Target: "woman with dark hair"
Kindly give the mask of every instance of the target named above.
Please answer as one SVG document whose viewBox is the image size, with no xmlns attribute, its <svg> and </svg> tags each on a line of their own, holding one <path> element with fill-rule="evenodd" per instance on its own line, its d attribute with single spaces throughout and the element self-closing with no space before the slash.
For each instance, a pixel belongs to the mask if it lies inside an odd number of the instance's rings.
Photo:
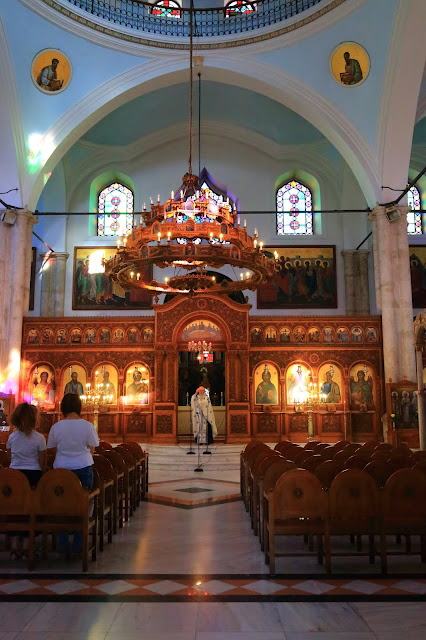
<svg viewBox="0 0 426 640">
<path fill-rule="evenodd" d="M 44 436 L 35 430 L 38 420 L 38 411 L 36 407 L 25 402 L 16 406 L 10 418 L 10 422 L 14 429 L 8 439 L 6 446 L 11 460 L 10 468 L 16 469 L 25 474 L 33 488 L 36 486 L 46 465 L 46 444 Z M 19 558 L 26 558 L 28 553 L 28 533 L 22 533 L 18 535 L 12 535 L 11 542 L 11 558 L 15 560 Z"/>
<path fill-rule="evenodd" d="M 83 487 L 90 491 L 93 485 L 93 454 L 95 447 L 99 445 L 98 435 L 92 424 L 80 417 L 82 405 L 80 397 L 76 394 L 70 393 L 64 395 L 61 404 L 61 411 L 64 418 L 51 427 L 48 438 L 47 447 L 55 450 L 56 454 L 54 462 L 54 468 L 64 468 L 73 471 L 80 480 Z M 81 551 L 82 541 L 81 534 L 75 534 L 73 548 L 77 552 Z M 59 546 L 65 549 L 68 543 L 67 534 L 59 534 L 58 538 Z"/>
</svg>

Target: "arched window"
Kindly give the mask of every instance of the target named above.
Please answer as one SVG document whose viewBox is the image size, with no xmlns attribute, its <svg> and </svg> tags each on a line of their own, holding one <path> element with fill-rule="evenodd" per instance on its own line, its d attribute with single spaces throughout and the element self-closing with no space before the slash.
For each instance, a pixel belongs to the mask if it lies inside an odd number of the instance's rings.
<svg viewBox="0 0 426 640">
<path fill-rule="evenodd" d="M 408 204 L 410 210 L 407 215 L 407 230 L 408 234 L 413 235 L 419 235 L 423 233 L 422 224 L 421 201 L 420 193 L 416 186 L 412 186 L 407 194 Z"/>
<path fill-rule="evenodd" d="M 159 0 L 155 2 L 151 10 L 151 14 L 155 16 L 162 17 L 180 18 L 181 13 L 180 10 L 180 6 L 178 2 L 174 0 Z"/>
<path fill-rule="evenodd" d="M 294 180 L 292 180 L 279 188 L 276 193 L 277 219 L 277 235 L 313 235 L 312 195 L 310 190 L 304 185 Z"/>
<path fill-rule="evenodd" d="M 226 16 L 228 17 L 233 16 L 237 16 L 254 13 L 257 9 L 255 3 L 242 0 L 232 0 L 226 4 Z"/>
<path fill-rule="evenodd" d="M 120 183 L 115 182 L 106 187 L 99 193 L 98 200 L 98 225 L 97 223 L 98 236 L 126 236 L 131 233 L 133 225 L 134 197 L 132 191 Z"/>
</svg>

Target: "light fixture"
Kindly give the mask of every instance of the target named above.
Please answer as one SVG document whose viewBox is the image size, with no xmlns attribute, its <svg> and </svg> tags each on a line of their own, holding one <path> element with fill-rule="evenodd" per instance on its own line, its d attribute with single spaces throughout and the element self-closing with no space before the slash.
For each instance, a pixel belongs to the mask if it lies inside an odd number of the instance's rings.
<svg viewBox="0 0 426 640">
<path fill-rule="evenodd" d="M 256 229 L 253 238 L 247 233 L 246 219 L 242 229 L 235 205 L 221 197 L 217 200 L 211 197 L 209 188 L 200 188 L 199 179 L 192 171 L 193 117 L 193 24 L 194 6 L 191 0 L 190 9 L 190 59 L 189 148 L 188 171 L 182 178 L 183 186 L 176 194 L 171 190 L 171 197 L 162 205 L 159 194 L 155 204 L 152 197 L 149 212 L 144 204 L 140 226 L 134 225 L 132 232 L 123 242 L 117 242 L 117 251 L 114 257 L 105 262 L 105 272 L 113 282 L 118 282 L 124 290 L 135 288 L 154 293 L 194 295 L 207 292 L 213 294 L 227 294 L 250 289 L 254 291 L 273 276 L 277 263 L 277 257 L 265 250 L 263 242 L 259 242 Z M 214 278 L 208 271 L 220 269 L 229 265 L 238 270 L 234 280 Z M 153 266 L 160 268 L 173 268 L 175 272 L 159 282 L 149 275 Z"/>
</svg>

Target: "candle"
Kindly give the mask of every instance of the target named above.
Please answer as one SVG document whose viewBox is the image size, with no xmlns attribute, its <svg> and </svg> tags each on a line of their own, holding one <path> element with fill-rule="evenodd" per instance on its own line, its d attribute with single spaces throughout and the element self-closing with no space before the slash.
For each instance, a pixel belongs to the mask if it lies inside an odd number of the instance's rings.
<svg viewBox="0 0 426 640">
<path fill-rule="evenodd" d="M 254 239 L 254 244 L 253 242 L 254 245 L 255 250 L 257 247 L 258 242 L 256 241 L 258 240 Z"/>
<path fill-rule="evenodd" d="M 153 199 L 151 195 L 150 200 L 151 206 L 153 203 Z"/>
<path fill-rule="evenodd" d="M 245 218 L 244 220 L 244 228 L 245 230 L 247 226 L 247 222 Z"/>
<path fill-rule="evenodd" d="M 157 198 L 157 202 L 160 203 L 161 199 L 160 198 L 160 194 L 158 194 Z"/>
<path fill-rule="evenodd" d="M 140 273 L 137 273 L 137 280 L 141 279 L 140 278 Z"/>
<path fill-rule="evenodd" d="M 171 200 L 175 199 L 174 198 L 174 192 L 172 189 L 171 194 Z"/>
<path fill-rule="evenodd" d="M 274 256 L 277 261 L 279 259 L 279 255 L 277 251 L 274 251 Z"/>
<path fill-rule="evenodd" d="M 248 272 L 246 272 L 246 278 L 249 279 L 250 275 L 250 273 Z"/>
<path fill-rule="evenodd" d="M 143 207 L 143 211 L 146 211 L 146 202 L 144 202 Z"/>
<path fill-rule="evenodd" d="M 243 280 L 244 278 L 244 277 L 243 273 L 240 273 L 240 279 Z"/>
<path fill-rule="evenodd" d="M 143 218 L 141 215 L 140 218 L 139 223 L 141 227 L 143 224 Z"/>
<path fill-rule="evenodd" d="M 133 280 L 134 276 L 134 274 L 133 270 L 130 274 L 130 276 Z"/>
<path fill-rule="evenodd" d="M 237 224 L 239 228 L 240 225 L 240 215 L 238 215 L 237 218 Z"/>
<path fill-rule="evenodd" d="M 212 243 L 213 239 L 213 232 L 210 232 L 210 240 Z"/>
<path fill-rule="evenodd" d="M 183 190 L 180 191 L 180 197 L 182 201 L 183 198 Z"/>
<path fill-rule="evenodd" d="M 167 234 L 167 241 L 170 242 L 171 240 L 171 234 L 170 230 Z"/>
<path fill-rule="evenodd" d="M 259 245 L 260 250 L 263 251 L 263 249 L 264 243 L 262 242 L 260 242 Z"/>
<path fill-rule="evenodd" d="M 157 240 L 159 244 L 161 240 L 161 232 L 158 232 L 157 236 Z"/>
<path fill-rule="evenodd" d="M 212 276 L 212 281 L 214 282 L 216 280 L 215 276 Z"/>
<path fill-rule="evenodd" d="M 119 238 L 117 241 L 117 247 L 120 248 L 121 242 L 121 241 Z"/>
<path fill-rule="evenodd" d="M 219 238 L 220 242 L 223 242 L 223 235 L 224 234 L 220 233 Z"/>
<path fill-rule="evenodd" d="M 168 277 L 164 277 L 166 278 L 164 279 L 166 284 L 168 284 L 169 278 Z"/>
<path fill-rule="evenodd" d="M 256 227 L 254 230 L 254 236 L 258 237 L 257 236 L 258 234 L 257 229 Z"/>
</svg>

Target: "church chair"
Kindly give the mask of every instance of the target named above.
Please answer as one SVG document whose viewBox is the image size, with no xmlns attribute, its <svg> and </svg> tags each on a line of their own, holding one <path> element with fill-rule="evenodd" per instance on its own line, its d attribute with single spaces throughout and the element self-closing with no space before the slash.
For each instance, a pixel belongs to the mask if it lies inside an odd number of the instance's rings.
<svg viewBox="0 0 426 640">
<path fill-rule="evenodd" d="M 374 479 L 379 489 L 382 489 L 385 485 L 388 479 L 393 472 L 392 468 L 388 465 L 387 461 L 377 460 L 372 460 L 364 467 L 364 471 L 370 474 Z"/>
<path fill-rule="evenodd" d="M 240 488 L 244 503 L 247 511 L 246 496 L 245 486 L 246 476 L 246 462 L 249 455 L 251 451 L 255 448 L 265 444 L 259 441 L 251 440 L 246 446 L 244 450 L 240 453 Z"/>
<path fill-rule="evenodd" d="M 56 455 L 56 452 L 55 452 L 51 450 L 47 450 L 46 465 L 47 470 L 49 470 L 53 469 L 53 467 Z"/>
<path fill-rule="evenodd" d="M 422 459 L 424 460 L 419 460 L 412 468 L 426 474 L 426 459 Z"/>
<path fill-rule="evenodd" d="M 4 443 L 0 443 L 0 450 L 4 450 L 4 451 L 8 450 L 6 448 L 6 444 Z"/>
<path fill-rule="evenodd" d="M 364 454 L 356 454 L 351 456 L 345 461 L 344 466 L 345 469 L 363 469 L 370 461 L 370 457 Z"/>
<path fill-rule="evenodd" d="M 280 442 L 279 442 L 275 445 L 274 450 L 281 451 L 279 452 L 284 453 L 286 449 L 290 449 L 297 445 L 294 445 L 291 441 L 285 440 Z"/>
<path fill-rule="evenodd" d="M 124 444 L 134 452 L 140 461 L 142 477 L 141 478 L 141 499 L 144 498 L 148 490 L 148 475 L 149 471 L 148 467 L 149 455 L 146 451 L 145 452 L 139 444 L 133 441 L 128 441 Z"/>
<path fill-rule="evenodd" d="M 94 464 L 93 466 L 94 480 L 94 489 L 99 489 L 98 512 L 99 542 L 99 547 L 100 551 L 104 551 L 104 538 L 106 534 L 108 537 L 108 542 L 112 543 L 113 527 L 114 505 L 113 495 L 114 491 L 114 481 L 111 479 L 104 480 Z M 105 526 L 105 522 L 107 522 L 107 526 Z"/>
<path fill-rule="evenodd" d="M 325 461 L 321 454 L 315 454 L 313 455 L 308 458 L 301 464 L 301 468 L 302 468 L 308 471 L 312 472 L 316 469 L 318 465 Z"/>
<path fill-rule="evenodd" d="M 114 451 L 120 454 L 124 461 L 127 466 L 129 477 L 129 499 L 130 503 L 129 507 L 130 511 L 130 516 L 132 516 L 136 507 L 139 502 L 137 501 L 138 485 L 138 467 L 134 457 L 132 453 L 128 449 L 124 447 L 121 444 L 114 448 Z"/>
<path fill-rule="evenodd" d="M 321 445 L 320 441 L 312 440 L 310 441 L 309 441 L 304 445 L 304 449 L 307 450 L 314 450 L 319 446 Z"/>
<path fill-rule="evenodd" d="M 286 460 L 279 452 L 271 450 L 270 453 L 266 453 L 264 457 L 260 457 L 257 461 L 251 473 L 251 504 L 250 508 L 251 524 L 254 534 L 258 535 L 259 528 L 261 496 L 261 485 L 265 473 L 269 466 L 276 461 Z"/>
<path fill-rule="evenodd" d="M 35 530 L 44 533 L 57 533 L 65 531 L 69 533 L 82 533 L 83 544 L 82 555 L 82 572 L 88 572 L 88 554 L 91 553 L 92 560 L 96 560 L 97 543 L 98 509 L 97 503 L 100 490 L 95 488 L 90 493 L 83 488 L 78 478 L 72 471 L 65 469 L 54 469 L 44 474 L 40 480 L 33 494 L 33 525 L 30 531 L 30 568 L 34 567 L 34 542 Z M 89 503 L 93 499 L 95 503 L 92 516 L 89 516 Z M 92 540 L 89 546 L 89 534 Z M 45 536 L 42 537 L 45 543 Z"/>
<path fill-rule="evenodd" d="M 18 470 L 3 467 L 0 471 L 0 533 L 21 532 L 26 532 L 30 531 L 32 524 L 32 500 L 33 492 L 26 476 Z M 30 568 L 29 557 L 28 558 L 28 568 Z"/>
<path fill-rule="evenodd" d="M 374 450 L 371 455 L 371 461 L 387 461 L 389 458 L 389 450 L 387 449 L 383 449 L 376 451 Z"/>
<path fill-rule="evenodd" d="M 123 496 L 119 497 L 119 481 L 117 477 L 117 473 L 110 462 L 105 456 L 98 454 L 93 454 L 94 466 L 104 485 L 105 489 L 109 489 L 108 494 L 106 490 L 106 499 L 111 500 L 112 512 L 112 530 L 113 534 L 117 534 L 117 524 L 121 527 L 123 526 Z"/>
<path fill-rule="evenodd" d="M 121 454 L 115 450 L 104 451 L 103 454 L 111 463 L 117 474 L 117 479 L 119 483 L 119 502 L 124 510 L 124 519 L 127 523 L 129 519 L 129 507 L 131 499 L 131 486 L 129 480 L 129 473 L 128 468 Z M 122 527 L 122 524 L 118 526 Z"/>
<path fill-rule="evenodd" d="M 295 456 L 293 460 L 297 467 L 302 467 L 303 463 L 308 459 L 314 455 L 314 450 L 301 450 L 303 451 L 296 456 Z"/>
<path fill-rule="evenodd" d="M 394 449 L 394 447 L 392 444 L 388 443 L 379 443 L 374 449 L 375 452 L 383 450 L 387 450 L 390 451 Z"/>
<path fill-rule="evenodd" d="M 252 449 L 247 460 L 246 465 L 247 472 L 246 477 L 246 492 L 247 496 L 248 510 L 251 517 L 252 491 L 252 472 L 258 462 L 266 456 L 270 454 L 271 449 L 265 445 L 264 447 L 256 449 Z"/>
<path fill-rule="evenodd" d="M 343 441 L 339 441 L 333 445 L 333 449 L 335 452 L 336 453 L 341 450 L 343 450 L 349 443 L 350 445 L 349 441 L 345 440 L 341 440 Z"/>
<path fill-rule="evenodd" d="M 265 472 L 261 486 L 262 506 L 260 514 L 259 531 L 261 550 L 264 551 L 266 528 L 266 520 L 268 517 L 268 503 L 269 497 L 274 488 L 279 477 L 284 473 L 290 470 L 296 469 L 296 465 L 291 461 L 283 459 L 284 460 L 278 460 L 271 464 Z"/>
<path fill-rule="evenodd" d="M 357 443 L 350 443 L 345 446 L 344 451 L 351 454 L 352 455 L 356 452 L 361 448 L 361 445 Z"/>
<path fill-rule="evenodd" d="M 426 451 L 422 450 L 420 450 L 412 453 L 410 460 L 411 460 L 412 464 L 413 465 L 422 460 L 426 460 Z"/>
<path fill-rule="evenodd" d="M 408 446 L 404 444 L 401 444 L 396 447 L 395 447 L 391 450 L 390 451 L 390 457 L 395 456 L 403 455 L 404 456 L 411 458 L 413 452 L 411 450 Z"/>
<path fill-rule="evenodd" d="M 135 467 L 135 481 L 136 485 L 135 490 L 135 506 L 138 507 L 140 502 L 143 498 L 144 493 L 143 488 L 143 479 L 145 474 L 144 467 L 144 458 L 140 454 L 140 453 L 130 447 L 129 447 L 127 443 L 123 443 L 119 445 L 121 448 L 126 450 L 132 457 Z"/>
<path fill-rule="evenodd" d="M 369 541 L 369 548 L 367 553 L 370 563 L 374 563 L 376 553 L 375 546 L 375 537 L 380 531 L 380 525 L 379 510 L 380 506 L 379 491 L 375 481 L 369 473 L 359 469 L 353 468 L 344 470 L 336 476 L 332 482 L 328 491 L 329 505 L 329 516 L 326 523 L 326 557 L 330 560 L 326 570 L 331 573 L 331 560 L 333 555 L 354 555 L 354 551 L 332 553 L 332 536 L 341 536 L 347 534 L 358 537 L 357 554 L 362 552 L 360 541 L 362 535 L 368 535 Z"/>
<path fill-rule="evenodd" d="M 0 450 L 0 464 L 5 468 L 9 467 L 10 462 L 9 459 L 9 455 L 7 451 L 5 450 Z"/>
<path fill-rule="evenodd" d="M 346 462 L 347 459 L 353 455 L 352 453 L 348 452 L 344 449 L 339 451 L 333 456 L 332 460 L 337 463 L 343 466 Z"/>
<path fill-rule="evenodd" d="M 422 563 L 426 562 L 426 475 L 419 470 L 403 468 L 397 471 L 390 476 L 383 490 L 382 507 L 381 533 L 380 537 L 381 547 L 382 572 L 387 573 L 387 555 L 401 555 L 420 554 Z M 406 536 L 407 540 L 405 551 L 400 550 L 390 552 L 387 548 L 387 535 Z M 420 536 L 420 551 L 411 551 L 411 539 L 413 535 Z"/>
<path fill-rule="evenodd" d="M 284 456 L 285 454 L 286 459 L 290 460 L 294 462 L 294 461 L 300 453 L 308 453 L 308 456 L 311 452 L 313 455 L 312 451 L 305 452 L 305 451 L 302 447 L 298 446 L 297 446 L 292 449 L 288 450 L 286 450 Z"/>
<path fill-rule="evenodd" d="M 304 555 L 313 555 L 309 553 L 276 553 L 275 546 L 275 536 L 297 535 L 318 537 L 318 548 L 317 555 L 319 563 L 323 560 L 322 537 L 325 532 L 325 523 L 327 516 L 327 501 L 318 479 L 311 473 L 303 469 L 294 469 L 288 471 L 280 476 L 268 497 L 268 516 L 265 520 L 265 562 L 270 565 L 270 575 L 275 575 L 275 558 Z"/>
<path fill-rule="evenodd" d="M 249 470 L 252 463 L 258 455 L 262 455 L 263 452 L 270 448 L 264 443 L 259 441 L 255 446 L 251 448 L 246 457 L 242 457 L 243 469 L 243 476 L 242 480 L 243 490 L 243 498 L 246 510 L 247 512 L 249 509 Z"/>
<path fill-rule="evenodd" d="M 124 462 L 119 454 L 115 454 L 111 451 L 104 450 L 99 455 L 107 460 L 110 464 L 113 470 L 114 476 L 114 482 L 116 489 L 116 505 L 115 520 L 113 532 L 116 533 L 118 528 L 123 528 L 124 520 L 125 503 L 127 498 L 125 483 L 125 477 Z M 118 462 L 116 456 L 117 455 L 119 456 Z M 110 458 L 109 454 L 113 454 Z"/>
<path fill-rule="evenodd" d="M 410 458 L 403 455 L 397 455 L 393 456 L 390 456 L 387 461 L 388 465 L 390 466 L 393 472 L 406 468 L 411 468 L 412 464 L 411 463 Z"/>
<path fill-rule="evenodd" d="M 334 460 L 328 460 L 323 462 L 314 469 L 314 474 L 319 480 L 323 489 L 328 490 L 332 482 L 337 475 L 343 470 L 343 466 L 339 463 Z"/>
<path fill-rule="evenodd" d="M 106 441 L 100 440 L 99 445 L 102 448 L 107 450 L 111 450 L 113 448 L 112 444 Z"/>
<path fill-rule="evenodd" d="M 334 449 L 333 447 L 328 447 L 315 452 L 316 455 L 321 455 L 323 461 L 328 460 L 332 460 L 336 454 L 337 453 Z"/>
</svg>

